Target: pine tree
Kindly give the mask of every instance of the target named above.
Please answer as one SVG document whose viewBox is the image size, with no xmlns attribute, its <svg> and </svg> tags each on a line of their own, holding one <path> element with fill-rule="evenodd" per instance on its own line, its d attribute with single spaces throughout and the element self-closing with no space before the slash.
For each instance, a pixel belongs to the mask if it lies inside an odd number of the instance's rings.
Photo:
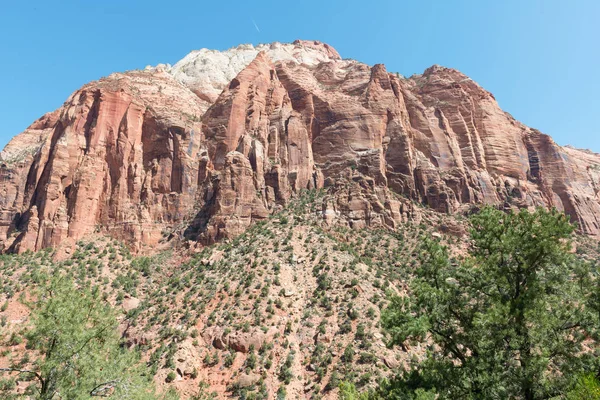
<svg viewBox="0 0 600 400">
<path fill-rule="evenodd" d="M 391 344 L 401 345 L 409 340 L 434 342 L 424 361 L 401 373 L 397 379 L 387 385 L 386 398 L 413 398 L 414 389 L 435 390 L 441 399 L 493 399 L 516 398 L 529 400 L 549 398 L 565 394 L 582 374 L 598 371 L 594 354 L 583 347 L 584 340 L 591 340 L 597 328 L 597 315 L 587 303 L 592 303 L 594 279 L 589 265 L 577 261 L 571 253 L 571 238 L 574 228 L 565 215 L 558 212 L 539 209 L 534 212 L 505 213 L 488 207 L 472 218 L 471 246 L 468 255 L 459 260 L 452 259 L 447 248 L 435 240 L 426 240 L 421 250 L 421 263 L 411 284 L 411 292 L 408 297 L 394 297 L 382 316 L 382 324 L 391 336 Z"/>
<path fill-rule="evenodd" d="M 38 356 L 24 368 L 5 368 L 1 371 L 29 375 L 34 385 L 32 389 L 37 399 L 44 400 L 59 399 L 76 399 L 96 397 L 108 397 L 122 399 L 151 399 L 155 398 L 150 379 L 145 370 L 144 366 L 139 363 L 136 353 L 122 348 L 115 315 L 110 305 L 103 301 L 98 290 L 76 287 L 68 277 L 58 276 L 37 291 L 34 301 L 28 304 L 31 308 L 31 324 L 22 334 L 26 341 L 26 347 Z"/>
</svg>

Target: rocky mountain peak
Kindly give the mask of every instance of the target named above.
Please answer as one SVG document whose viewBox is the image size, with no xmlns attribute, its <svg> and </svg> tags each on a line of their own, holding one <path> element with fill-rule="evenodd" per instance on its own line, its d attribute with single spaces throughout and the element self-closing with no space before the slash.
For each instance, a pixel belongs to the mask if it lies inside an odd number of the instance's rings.
<svg viewBox="0 0 600 400">
<path fill-rule="evenodd" d="M 265 52 L 273 62 L 282 61 L 292 61 L 314 67 L 320 63 L 342 59 L 336 50 L 327 44 L 316 41 L 297 40 L 292 43 L 283 43 L 275 42 L 268 44 L 260 44 L 256 46 L 247 43 L 224 51 L 213 50 L 205 48 L 193 51 L 175 64 L 169 71 L 175 78 L 189 87 L 200 97 L 210 102 L 215 101 L 225 86 L 261 52 Z"/>
<path fill-rule="evenodd" d="M 11 141 L 0 157 L 0 249 L 18 252 L 36 250 L 99 231 L 129 242 L 134 249 L 175 239 L 192 243 L 208 243 L 237 236 L 254 223 L 279 210 L 305 190 L 325 190 L 321 210 L 325 224 L 342 224 L 351 228 L 378 227 L 395 228 L 408 219 L 418 218 L 415 202 L 447 214 L 468 212 L 469 208 L 485 203 L 508 209 L 540 206 L 555 207 L 569 215 L 584 234 L 600 234 L 600 156 L 557 145 L 549 136 L 523 125 L 502 110 L 489 92 L 457 70 L 433 65 L 420 75 L 405 79 L 387 71 L 383 64 L 372 66 L 341 58 L 332 47 L 317 41 L 298 41 L 288 44 L 243 45 L 224 51 L 203 49 L 192 52 L 172 67 L 163 65 L 145 70 L 117 73 L 86 85 L 72 94 L 62 107 L 37 121 Z"/>
</svg>

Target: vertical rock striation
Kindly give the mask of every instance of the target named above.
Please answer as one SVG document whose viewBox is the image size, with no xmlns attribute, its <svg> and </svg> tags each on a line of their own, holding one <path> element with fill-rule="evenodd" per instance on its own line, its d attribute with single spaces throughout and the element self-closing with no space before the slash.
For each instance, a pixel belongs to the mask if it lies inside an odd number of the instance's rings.
<svg viewBox="0 0 600 400">
<path fill-rule="evenodd" d="M 331 46 L 318 42 L 298 41 L 291 44 L 245 45 L 222 52 L 203 50 L 191 53 L 173 67 L 164 66 L 119 74 L 88 84 L 73 94 L 60 109 L 41 118 L 10 142 L 0 155 L 0 242 L 5 251 L 35 250 L 99 230 L 129 241 L 134 246 L 157 243 L 165 229 L 187 224 L 186 237 L 208 243 L 243 232 L 253 221 L 263 219 L 303 189 L 326 188 L 328 193 L 323 203 L 323 219 L 330 222 L 342 220 L 353 227 L 394 226 L 417 213 L 409 200 L 420 202 L 443 213 L 462 212 L 473 204 L 489 203 L 504 207 L 555 207 L 566 212 L 585 234 L 600 234 L 600 155 L 557 145 L 550 137 L 524 125 L 501 110 L 493 96 L 457 70 L 435 66 L 409 79 L 388 72 L 381 63 L 372 67 L 353 60 L 343 60 Z"/>
<path fill-rule="evenodd" d="M 2 222 L 4 247 L 13 251 L 35 250 L 55 245 L 68 238 L 78 239 L 96 230 L 103 230 L 134 244 L 158 242 L 163 225 L 178 221 L 191 212 L 195 203 L 197 164 L 196 157 L 201 139 L 200 119 L 201 111 L 196 96 L 164 72 L 132 73 L 118 74 L 86 86 L 74 93 L 60 109 L 38 121 L 11 142 L 3 152 L 0 172 L 3 177 L 2 190 L 10 195 L 3 199 Z M 13 161 L 6 155 L 21 147 L 22 137 L 35 137 L 36 141 L 21 160 Z"/>
</svg>

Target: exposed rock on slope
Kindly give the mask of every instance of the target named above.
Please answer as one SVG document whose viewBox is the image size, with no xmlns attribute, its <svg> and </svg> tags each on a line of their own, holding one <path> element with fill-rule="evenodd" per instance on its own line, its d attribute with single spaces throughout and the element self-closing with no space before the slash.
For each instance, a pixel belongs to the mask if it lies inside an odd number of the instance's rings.
<svg viewBox="0 0 600 400">
<path fill-rule="evenodd" d="M 437 66 L 408 79 L 387 72 L 383 65 L 368 66 L 353 60 L 342 60 L 332 47 L 318 42 L 297 41 L 293 44 L 247 45 L 221 52 L 204 49 L 190 54 L 173 67 L 160 67 L 114 75 L 79 89 L 59 110 L 45 116 L 12 141 L 2 153 L 0 235 L 5 247 L 20 251 L 53 245 L 68 237 L 78 238 L 95 229 L 106 230 L 137 245 L 157 243 L 163 230 L 196 215 L 186 231 L 186 237 L 209 242 L 241 233 L 255 220 L 262 219 L 302 189 L 329 187 L 330 195 L 323 205 L 323 218 L 347 221 L 350 226 L 386 225 L 392 227 L 412 214 L 409 198 L 443 212 L 459 212 L 470 204 L 489 203 L 507 207 L 552 206 L 567 212 L 586 234 L 600 233 L 600 156 L 556 145 L 551 138 L 518 122 L 500 109 L 493 96 L 458 71 Z"/>
</svg>

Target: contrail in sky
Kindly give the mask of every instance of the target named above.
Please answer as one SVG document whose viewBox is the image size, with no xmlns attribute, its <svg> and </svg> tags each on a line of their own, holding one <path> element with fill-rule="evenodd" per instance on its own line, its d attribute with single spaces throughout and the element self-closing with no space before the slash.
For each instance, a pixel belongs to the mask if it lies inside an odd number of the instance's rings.
<svg viewBox="0 0 600 400">
<path fill-rule="evenodd" d="M 252 19 L 252 23 L 253 23 L 258 33 L 259 32 L 260 34 L 260 30 L 255 21 Z"/>
</svg>

